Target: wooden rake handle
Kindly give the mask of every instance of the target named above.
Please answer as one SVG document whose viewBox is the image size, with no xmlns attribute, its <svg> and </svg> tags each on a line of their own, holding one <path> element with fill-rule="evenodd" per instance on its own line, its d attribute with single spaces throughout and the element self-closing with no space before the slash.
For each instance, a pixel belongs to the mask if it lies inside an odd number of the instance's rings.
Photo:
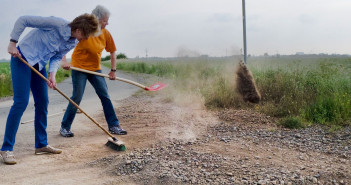
<svg viewBox="0 0 351 185">
<path fill-rule="evenodd" d="M 75 67 L 72 67 L 71 65 L 70 69 L 78 71 L 87 73 L 95 75 L 104 77 L 109 78 L 109 75 L 104 74 L 91 71 Z M 147 89 L 147 87 L 143 85 L 133 81 L 117 77 L 115 77 L 115 80 L 123 81 L 124 82 L 134 85 L 143 89 Z"/>
<path fill-rule="evenodd" d="M 108 135 L 112 138 L 116 138 L 112 135 L 105 129 L 95 120 L 90 116 L 83 110 L 72 100 L 67 96 L 60 90 L 56 87 L 53 88 L 60 93 L 63 96 L 72 104 L 77 108 L 83 113 L 92 121 Z M 17 57 L 25 64 L 29 67 L 37 74 L 43 79 L 47 82 L 50 83 L 51 83 L 50 81 L 39 72 L 33 67 L 28 63 L 20 56 Z"/>
<path fill-rule="evenodd" d="M 50 115 L 47 115 L 47 118 L 55 116 L 61 114 L 62 114 L 66 111 L 62 111 L 62 112 L 55 113 Z M 25 124 L 35 121 L 35 119 L 32 119 L 27 121 L 21 122 L 21 124 Z"/>
</svg>

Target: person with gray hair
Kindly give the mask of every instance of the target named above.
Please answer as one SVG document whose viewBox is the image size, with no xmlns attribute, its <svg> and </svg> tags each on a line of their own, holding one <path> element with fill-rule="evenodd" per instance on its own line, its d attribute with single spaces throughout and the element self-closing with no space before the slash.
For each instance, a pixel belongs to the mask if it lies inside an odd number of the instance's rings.
<svg viewBox="0 0 351 185">
<path fill-rule="evenodd" d="M 62 65 L 63 69 L 69 70 L 71 66 L 87 70 L 101 73 L 101 54 L 104 49 L 108 52 L 110 52 L 111 58 L 111 70 L 109 73 L 109 79 L 113 81 L 116 77 L 116 53 L 115 55 L 116 47 L 114 41 L 109 31 L 105 28 L 108 24 L 110 13 L 106 8 L 98 4 L 92 12 L 98 19 L 101 27 L 101 34 L 96 37 L 91 37 L 87 40 L 81 42 L 75 47 L 71 60 L 69 64 L 64 56 L 62 60 Z M 94 75 L 78 71 L 72 70 L 71 73 L 72 77 L 73 91 L 72 100 L 79 105 L 82 99 L 86 85 L 87 80 L 91 83 L 101 101 L 105 117 L 109 128 L 109 132 L 113 134 L 122 135 L 128 134 L 126 133 L 128 132 L 121 128 L 108 93 L 108 88 L 104 77 Z M 74 137 L 74 133 L 70 130 L 77 111 L 76 107 L 69 103 L 64 115 L 61 125 L 60 134 L 64 137 Z"/>
<path fill-rule="evenodd" d="M 109 18 L 110 17 L 110 13 L 109 10 L 104 7 L 100 5 L 97 5 L 95 9 L 92 11 L 92 15 L 93 14 L 100 20 L 105 18 L 105 17 Z"/>
</svg>

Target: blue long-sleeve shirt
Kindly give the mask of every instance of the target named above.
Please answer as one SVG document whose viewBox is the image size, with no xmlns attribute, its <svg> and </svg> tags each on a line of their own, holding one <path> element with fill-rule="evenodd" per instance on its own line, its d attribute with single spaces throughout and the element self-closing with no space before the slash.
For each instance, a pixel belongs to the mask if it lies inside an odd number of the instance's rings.
<svg viewBox="0 0 351 185">
<path fill-rule="evenodd" d="M 39 70 L 46 66 L 46 65 L 50 60 L 49 67 L 49 72 L 56 72 L 60 66 L 60 62 L 63 56 L 76 46 L 78 42 L 75 38 L 71 36 L 71 28 L 68 24 L 70 23 L 62 18 L 52 17 L 28 16 L 20 16 L 17 20 L 11 33 L 11 39 L 18 40 L 21 34 L 22 34 L 26 27 L 30 27 L 34 28 L 22 39 L 18 45 L 21 51 L 22 55 L 26 58 L 28 63 L 33 66 L 38 63 L 39 65 Z"/>
</svg>

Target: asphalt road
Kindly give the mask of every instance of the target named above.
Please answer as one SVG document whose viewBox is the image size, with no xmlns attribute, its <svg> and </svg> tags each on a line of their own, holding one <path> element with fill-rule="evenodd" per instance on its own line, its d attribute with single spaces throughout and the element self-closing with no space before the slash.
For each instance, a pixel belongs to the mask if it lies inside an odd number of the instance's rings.
<svg viewBox="0 0 351 185">
<path fill-rule="evenodd" d="M 16 140 L 16 144 L 14 150 L 23 150 L 20 148 L 25 148 L 34 147 L 34 126 L 32 121 L 34 118 L 34 101 L 31 95 L 27 108 L 22 117 L 21 122 L 31 121 L 25 124 L 21 124 L 17 133 Z M 67 108 L 68 102 L 64 97 L 55 90 L 49 89 L 49 100 L 48 115 L 56 115 L 48 118 L 48 126 L 47 130 L 49 136 L 51 134 L 58 135 L 60 126 L 63 115 L 63 110 Z M 109 90 L 109 94 L 113 104 L 116 106 L 115 101 L 128 98 L 141 88 L 116 80 L 110 80 L 106 78 Z M 87 85 L 80 107 L 92 117 L 102 111 L 102 105 L 92 86 L 87 81 Z M 8 113 L 13 102 L 11 97 L 7 100 L 0 101 L 0 143 L 2 146 L 6 122 Z M 70 77 L 56 86 L 70 98 L 72 94 L 72 84 Z M 117 76 L 125 79 L 134 80 L 133 77 L 124 72 L 117 71 Z M 80 120 L 92 122 L 88 119 L 87 119 L 84 114 L 77 114 L 75 121 Z M 109 69 L 103 67 L 103 73 L 108 74 Z M 74 127 L 73 123 L 72 130 Z"/>
</svg>

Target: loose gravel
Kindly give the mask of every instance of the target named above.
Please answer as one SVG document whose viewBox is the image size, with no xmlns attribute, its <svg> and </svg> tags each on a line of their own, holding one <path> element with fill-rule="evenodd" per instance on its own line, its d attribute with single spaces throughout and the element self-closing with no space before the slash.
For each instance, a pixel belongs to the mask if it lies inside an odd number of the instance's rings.
<svg viewBox="0 0 351 185">
<path fill-rule="evenodd" d="M 207 126 L 206 132 L 192 140 L 176 139 L 167 139 L 147 147 L 135 149 L 124 154 L 107 157 L 91 162 L 88 166 L 101 167 L 106 172 L 117 179 L 126 177 L 130 179 L 136 184 L 263 184 L 351 184 L 351 127 L 332 133 L 328 132 L 327 128 L 316 126 L 304 129 L 285 129 L 277 127 L 274 119 L 262 114 L 244 110 L 225 110 L 217 113 L 218 124 Z M 139 106 L 134 111 L 138 111 Z"/>
</svg>

